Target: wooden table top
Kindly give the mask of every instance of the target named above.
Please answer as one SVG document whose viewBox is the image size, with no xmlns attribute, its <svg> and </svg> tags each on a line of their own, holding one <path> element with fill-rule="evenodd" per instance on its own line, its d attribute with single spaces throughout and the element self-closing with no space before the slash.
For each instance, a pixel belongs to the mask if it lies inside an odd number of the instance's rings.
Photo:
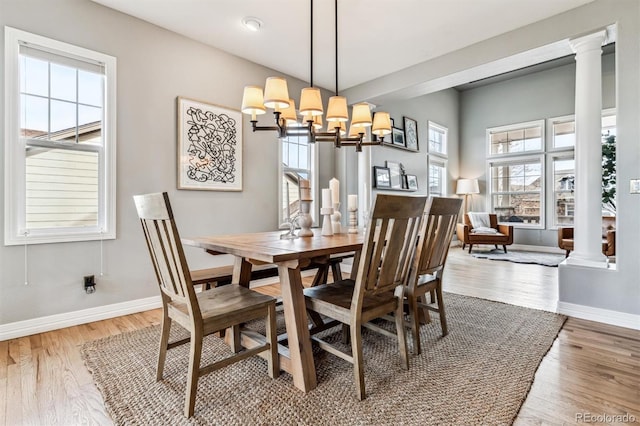
<svg viewBox="0 0 640 426">
<path fill-rule="evenodd" d="M 290 260 L 307 259 L 315 257 L 360 250 L 363 243 L 363 233 L 361 229 L 357 234 L 342 233 L 331 236 L 320 236 L 320 230 L 316 230 L 317 234 L 312 237 L 302 237 L 294 239 L 280 239 L 280 235 L 285 231 L 279 231 L 190 238 L 182 238 L 183 244 L 202 248 L 214 252 L 224 253 L 257 260 L 269 263 L 276 263 Z"/>
</svg>

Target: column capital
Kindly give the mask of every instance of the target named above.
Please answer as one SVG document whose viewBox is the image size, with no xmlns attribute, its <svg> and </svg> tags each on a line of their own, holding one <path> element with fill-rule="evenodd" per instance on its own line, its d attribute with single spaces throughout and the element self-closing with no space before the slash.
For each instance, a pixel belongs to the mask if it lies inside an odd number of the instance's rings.
<svg viewBox="0 0 640 426">
<path fill-rule="evenodd" d="M 607 33 L 605 29 L 597 32 L 569 40 L 570 45 L 574 53 L 578 54 L 581 53 L 592 50 L 601 49 L 602 44 L 605 42 Z"/>
</svg>

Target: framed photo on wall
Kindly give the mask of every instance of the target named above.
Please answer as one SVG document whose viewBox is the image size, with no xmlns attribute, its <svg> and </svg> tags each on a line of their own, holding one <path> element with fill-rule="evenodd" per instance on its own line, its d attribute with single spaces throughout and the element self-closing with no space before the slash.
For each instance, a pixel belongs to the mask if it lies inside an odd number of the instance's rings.
<svg viewBox="0 0 640 426">
<path fill-rule="evenodd" d="M 397 146 L 406 147 L 405 139 L 405 135 L 403 129 L 395 128 L 397 127 L 392 127 L 392 139 L 393 145 Z"/>
<path fill-rule="evenodd" d="M 405 176 L 406 184 L 406 188 L 410 190 L 416 190 L 418 189 L 418 185 L 417 176 L 415 175 L 406 174 Z"/>
<path fill-rule="evenodd" d="M 414 120 L 408 117 L 403 117 L 404 123 L 404 130 L 405 136 L 406 148 L 415 151 L 419 151 L 418 138 L 418 131 L 417 124 L 416 120 Z"/>
<path fill-rule="evenodd" d="M 242 191 L 243 166 L 242 161 L 243 148 L 242 115 L 239 110 L 232 109 L 188 98 L 177 97 L 177 108 L 178 131 L 177 140 L 177 189 L 231 191 Z"/>
<path fill-rule="evenodd" d="M 390 172 L 390 182 L 391 188 L 396 189 L 402 189 L 403 185 L 402 172 L 402 168 L 400 163 L 391 161 L 386 161 L 386 166 Z"/>
<path fill-rule="evenodd" d="M 391 184 L 390 173 L 389 169 L 385 167 L 375 166 L 373 169 L 374 173 L 374 177 L 375 187 L 381 189 L 387 189 L 391 188 Z"/>
</svg>

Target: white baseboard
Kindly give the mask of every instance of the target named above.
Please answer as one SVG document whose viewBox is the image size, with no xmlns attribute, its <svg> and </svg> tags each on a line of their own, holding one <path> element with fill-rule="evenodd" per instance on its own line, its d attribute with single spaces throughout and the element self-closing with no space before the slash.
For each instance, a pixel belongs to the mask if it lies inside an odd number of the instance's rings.
<svg viewBox="0 0 640 426">
<path fill-rule="evenodd" d="M 566 315 L 582 319 L 594 321 L 637 330 L 640 330 L 640 315 L 637 315 L 609 310 L 559 301 L 557 304 L 557 312 Z"/>
<path fill-rule="evenodd" d="M 161 307 L 161 300 L 159 295 L 145 298 L 76 311 L 42 317 L 0 325 L 0 341 L 12 339 L 49 331 L 82 324 L 116 317 L 149 310 Z"/>
</svg>

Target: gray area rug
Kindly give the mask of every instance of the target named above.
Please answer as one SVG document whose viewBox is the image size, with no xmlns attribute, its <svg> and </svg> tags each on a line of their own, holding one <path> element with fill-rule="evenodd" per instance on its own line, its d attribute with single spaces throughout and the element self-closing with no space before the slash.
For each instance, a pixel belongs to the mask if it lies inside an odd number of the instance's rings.
<svg viewBox="0 0 640 426">
<path fill-rule="evenodd" d="M 430 324 L 422 326 L 423 354 L 410 357 L 410 371 L 401 369 L 395 340 L 364 330 L 366 400 L 359 402 L 355 396 L 352 365 L 319 349 L 314 350 L 319 387 L 306 394 L 293 387 L 291 376 L 283 372 L 278 379 L 268 378 L 265 360 L 254 357 L 200 378 L 194 418 L 183 418 L 188 347 L 184 346 L 169 351 L 163 381 L 155 383 L 155 372 L 159 327 L 151 327 L 86 343 L 82 349 L 82 356 L 104 398 L 106 408 L 116 424 L 129 425 L 332 425 L 440 425 L 511 424 L 527 395 L 540 362 L 551 346 L 566 318 L 562 315 L 452 294 L 444 294 L 450 333 L 443 339 L 437 318 Z M 228 355 L 228 348 L 217 338 L 211 336 L 206 339 L 203 358 L 217 358 Z M 332 334 L 338 341 L 340 332 Z"/>
<path fill-rule="evenodd" d="M 558 254 L 538 252 L 522 251 L 509 251 L 506 253 L 501 249 L 494 249 L 489 251 L 480 251 L 476 252 L 472 251 L 471 256 L 478 258 L 484 258 L 492 260 L 496 260 L 507 261 L 516 263 L 531 264 L 537 264 L 546 266 L 557 267 L 565 258 L 565 254 Z"/>
</svg>

